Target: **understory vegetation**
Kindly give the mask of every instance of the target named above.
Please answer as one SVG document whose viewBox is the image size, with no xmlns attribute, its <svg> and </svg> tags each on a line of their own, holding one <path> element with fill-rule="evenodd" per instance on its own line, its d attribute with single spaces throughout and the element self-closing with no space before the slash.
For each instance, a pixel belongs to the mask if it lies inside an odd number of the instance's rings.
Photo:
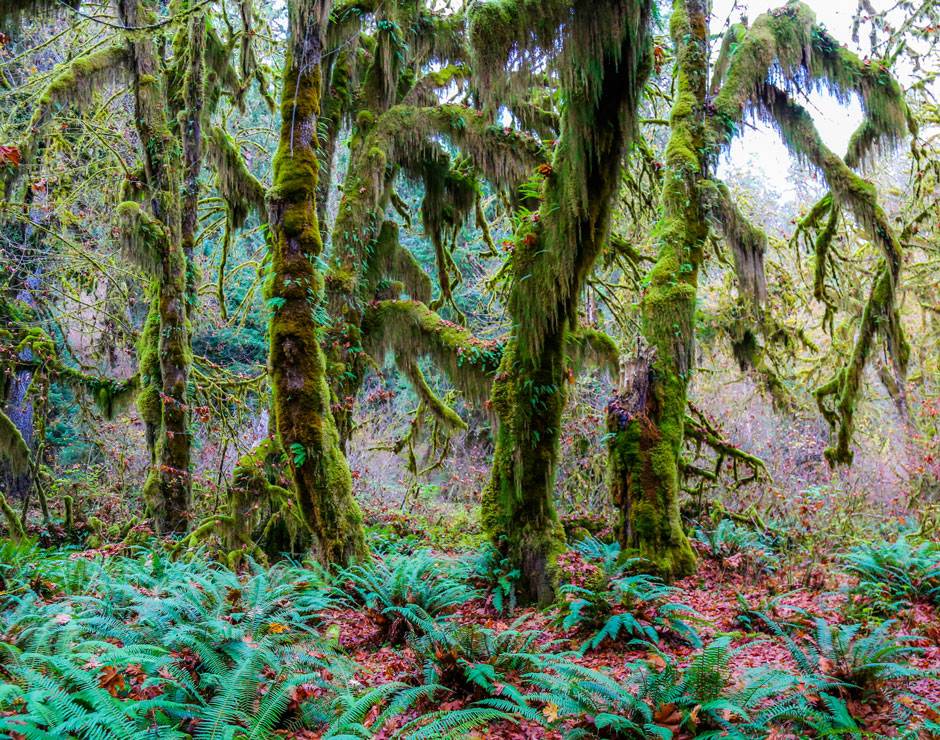
<svg viewBox="0 0 940 740">
<path fill-rule="evenodd" d="M 813 600 L 785 592 L 743 626 L 727 596 L 738 588 L 755 592 L 754 580 L 710 562 L 701 576 L 667 587 L 637 569 L 641 564 L 594 537 L 574 543 L 567 563 L 563 601 L 546 612 L 519 609 L 504 617 L 489 597 L 502 575 L 480 575 L 474 551 L 438 551 L 414 535 L 391 537 L 375 527 L 369 543 L 376 554 L 371 563 L 331 574 L 312 561 L 284 560 L 270 567 L 248 560 L 236 573 L 197 550 L 174 558 L 158 540 L 109 552 L 8 543 L 2 549 L 0 612 L 4 683 L 0 698 L 0 731 L 11 737 L 323 737 L 463 738 L 488 728 L 495 737 L 623 738 L 702 737 L 923 737 L 940 730 L 937 677 L 930 656 L 938 650 L 931 591 L 913 595 L 898 618 L 846 619 L 850 603 L 874 609 L 881 597 L 858 589 L 859 549 L 845 553 L 836 576 L 842 586 Z M 940 565 L 938 548 L 914 548 L 904 539 L 865 546 L 871 562 L 892 558 L 894 574 L 912 579 L 927 560 L 935 575 Z M 765 557 L 782 565 L 793 553 L 770 550 Z M 756 589 L 769 596 L 778 585 L 775 580 Z"/>
<path fill-rule="evenodd" d="M 940 738 L 940 3 L 928 1 L 574 0 L 0 0 L 0 740 L 462 740 Z"/>
</svg>

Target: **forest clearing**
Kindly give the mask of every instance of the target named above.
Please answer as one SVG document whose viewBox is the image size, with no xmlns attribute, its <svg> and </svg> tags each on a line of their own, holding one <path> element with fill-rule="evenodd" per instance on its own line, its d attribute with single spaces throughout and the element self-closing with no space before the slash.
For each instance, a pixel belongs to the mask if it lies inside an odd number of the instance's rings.
<svg viewBox="0 0 940 740">
<path fill-rule="evenodd" d="M 0 738 L 15 740 L 477 739 L 940 738 L 940 2 L 918 0 L 0 0 Z"/>
</svg>

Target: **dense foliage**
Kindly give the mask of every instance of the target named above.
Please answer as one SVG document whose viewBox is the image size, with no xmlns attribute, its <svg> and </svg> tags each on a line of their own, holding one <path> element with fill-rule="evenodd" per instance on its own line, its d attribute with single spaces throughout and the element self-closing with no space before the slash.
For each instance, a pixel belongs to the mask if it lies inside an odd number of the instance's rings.
<svg viewBox="0 0 940 740">
<path fill-rule="evenodd" d="M 848 26 L 832 8 L 792 0 L 760 14 L 729 0 L 0 0 L 0 738 L 448 738 L 925 737 L 940 733 L 940 264 L 939 7 L 933 2 L 861 0 Z"/>
</svg>

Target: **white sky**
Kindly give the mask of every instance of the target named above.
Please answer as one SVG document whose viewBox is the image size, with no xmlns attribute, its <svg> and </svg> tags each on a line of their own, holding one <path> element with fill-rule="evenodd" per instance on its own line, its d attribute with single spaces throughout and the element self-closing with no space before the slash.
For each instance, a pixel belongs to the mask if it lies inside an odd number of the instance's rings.
<svg viewBox="0 0 940 740">
<path fill-rule="evenodd" d="M 721 163 L 718 174 L 723 177 L 727 175 L 729 167 L 745 167 L 762 178 L 786 200 L 796 195 L 789 177 L 792 160 L 776 132 L 764 123 L 755 122 L 732 143 L 729 159 Z M 821 137 L 828 147 L 837 153 L 844 154 L 850 137 L 861 121 L 861 108 L 856 100 L 845 106 L 826 93 L 815 93 L 810 96 L 807 108 L 814 118 Z M 815 10 L 818 19 L 838 41 L 852 46 L 851 39 L 852 18 L 858 0 L 809 0 L 808 4 Z M 732 23 L 739 21 L 743 9 L 752 23 L 762 12 L 781 6 L 786 0 L 712 0 L 712 30 L 719 31 L 730 14 Z M 879 9 L 884 5 L 883 1 L 874 0 L 873 5 Z"/>
</svg>

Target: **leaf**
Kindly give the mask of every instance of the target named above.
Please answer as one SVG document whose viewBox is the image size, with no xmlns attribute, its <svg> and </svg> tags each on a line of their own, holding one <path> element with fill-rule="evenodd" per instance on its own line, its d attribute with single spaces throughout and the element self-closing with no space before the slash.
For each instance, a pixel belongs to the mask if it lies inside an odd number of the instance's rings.
<svg viewBox="0 0 940 740">
<path fill-rule="evenodd" d="M 653 716 L 654 722 L 658 725 L 672 729 L 678 729 L 681 719 L 681 714 L 674 703 L 666 703 L 657 708 Z"/>
<path fill-rule="evenodd" d="M 112 666 L 105 666 L 99 675 L 98 686 L 106 690 L 111 696 L 118 697 L 126 688 L 125 679 L 118 667 Z"/>
<path fill-rule="evenodd" d="M 289 448 L 293 458 L 293 462 L 295 466 L 299 467 L 303 466 L 307 459 L 307 451 L 303 444 L 295 442 L 290 444 Z"/>
<path fill-rule="evenodd" d="M 13 167 L 19 167 L 21 160 L 21 153 L 18 147 L 14 146 L 0 146 L 0 166 L 5 165 L 10 165 Z"/>
<path fill-rule="evenodd" d="M 551 724 L 557 721 L 559 714 L 559 708 L 556 704 L 549 702 L 542 709 L 542 713 Z"/>
</svg>

